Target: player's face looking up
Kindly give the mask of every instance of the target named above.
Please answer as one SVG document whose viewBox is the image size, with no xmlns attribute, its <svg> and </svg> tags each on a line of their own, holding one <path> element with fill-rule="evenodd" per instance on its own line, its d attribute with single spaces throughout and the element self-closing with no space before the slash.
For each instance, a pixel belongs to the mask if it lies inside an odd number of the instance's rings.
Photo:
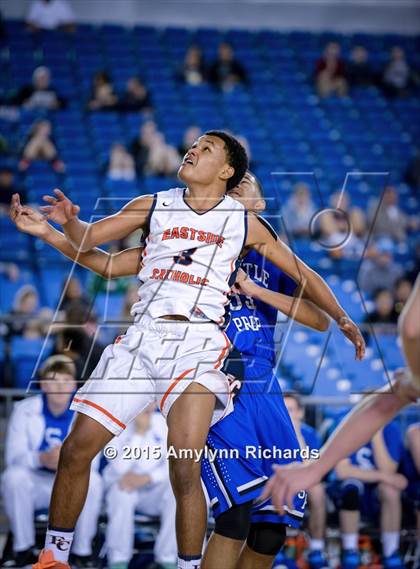
<svg viewBox="0 0 420 569">
<path fill-rule="evenodd" d="M 238 185 L 227 193 L 228 195 L 242 204 L 248 211 L 256 213 L 262 212 L 265 208 L 266 204 L 261 191 L 259 183 L 255 176 L 251 172 L 247 172 Z"/>
<path fill-rule="evenodd" d="M 226 183 L 229 178 L 234 174 L 234 168 L 227 163 L 227 155 L 224 141 L 216 136 L 204 135 L 197 140 L 191 147 L 185 155 L 178 172 L 178 177 L 189 186 L 208 186 L 221 181 Z"/>
</svg>

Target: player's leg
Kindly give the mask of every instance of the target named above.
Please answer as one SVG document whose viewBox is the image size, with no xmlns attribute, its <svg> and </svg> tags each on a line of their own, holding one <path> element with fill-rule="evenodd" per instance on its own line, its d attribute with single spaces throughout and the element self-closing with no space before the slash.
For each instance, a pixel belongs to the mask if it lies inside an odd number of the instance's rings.
<svg viewBox="0 0 420 569">
<path fill-rule="evenodd" d="M 170 457 L 169 463 L 171 482 L 177 504 L 176 511 L 176 526 L 178 549 L 178 556 L 186 560 L 186 564 L 181 564 L 187 569 L 194 567 L 194 560 L 200 560 L 207 524 L 207 506 L 201 483 L 201 463 L 194 458 L 180 458 Z M 168 447 L 173 449 L 177 456 L 184 449 L 189 449 L 193 451 L 200 451 L 204 448 L 216 403 L 216 396 L 203 386 L 195 382 L 188 386 L 172 405 L 167 418 L 168 428 Z"/>
<path fill-rule="evenodd" d="M 358 551 L 358 533 L 360 517 L 360 497 L 363 490 L 363 484 L 359 481 L 349 481 L 343 481 L 341 489 L 340 504 L 339 512 L 340 526 L 342 537 L 342 545 L 343 549 L 342 558 L 342 565 L 343 569 L 350 569 L 354 567 L 358 567 L 360 563 L 360 559 Z"/>
<path fill-rule="evenodd" d="M 271 568 L 276 556 L 280 551 L 284 544 L 286 536 L 286 529 L 284 524 L 280 524 L 267 522 L 255 523 L 254 521 L 251 525 L 246 544 L 237 563 L 237 569 L 269 569 Z"/>
<path fill-rule="evenodd" d="M 246 539 L 248 535 L 250 526 L 251 511 L 253 502 L 251 501 L 234 506 L 216 518 L 215 529 L 210 538 L 206 548 L 201 567 L 203 569 L 212 569 L 219 566 L 222 562 L 224 569 L 235 569 Z"/>
<path fill-rule="evenodd" d="M 75 534 L 73 544 L 72 553 L 81 557 L 89 557 L 92 553 L 92 543 L 97 531 L 97 525 L 102 505 L 103 489 L 103 481 L 101 475 L 95 470 L 91 470 L 88 491 L 85 503 L 75 528 Z"/>
<path fill-rule="evenodd" d="M 393 560 L 393 566 L 397 566 L 396 562 L 399 557 L 399 550 L 402 512 L 401 497 L 401 491 L 398 489 L 386 483 L 379 483 L 378 490 L 381 508 L 381 539 L 385 567 L 389 566 L 387 562 L 391 557 Z"/>
<path fill-rule="evenodd" d="M 309 563 L 311 568 L 323 567 L 327 566 L 324 555 L 325 541 L 324 541 L 326 522 L 326 499 L 324 485 L 320 483 L 311 488 L 308 492 L 308 498 L 310 513 L 308 520 L 308 527 L 310 538 L 310 552 L 308 557 Z"/>
<path fill-rule="evenodd" d="M 107 525 L 105 542 L 107 554 L 108 565 L 111 569 L 115 566 L 122 567 L 127 567 L 133 554 L 134 540 L 134 520 L 136 504 L 139 502 L 139 492 L 130 492 L 123 490 L 119 487 L 119 481 L 115 481 L 109 489 L 106 495 L 106 508 L 108 520 Z"/>
</svg>

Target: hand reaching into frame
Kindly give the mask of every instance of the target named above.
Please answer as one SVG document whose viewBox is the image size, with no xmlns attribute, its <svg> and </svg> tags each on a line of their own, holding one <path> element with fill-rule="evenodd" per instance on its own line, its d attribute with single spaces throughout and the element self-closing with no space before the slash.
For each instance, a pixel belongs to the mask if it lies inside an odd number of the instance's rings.
<svg viewBox="0 0 420 569">
<path fill-rule="evenodd" d="M 59 189 L 54 189 L 55 197 L 47 195 L 43 196 L 44 201 L 51 205 L 43 206 L 40 208 L 46 215 L 48 219 L 63 226 L 77 216 L 80 211 L 80 207 L 76 205 Z"/>
</svg>

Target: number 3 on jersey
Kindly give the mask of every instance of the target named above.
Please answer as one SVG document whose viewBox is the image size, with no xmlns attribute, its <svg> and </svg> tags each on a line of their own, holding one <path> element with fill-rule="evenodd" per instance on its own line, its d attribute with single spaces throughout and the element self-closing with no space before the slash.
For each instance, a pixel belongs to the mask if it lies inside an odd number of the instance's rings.
<svg viewBox="0 0 420 569">
<path fill-rule="evenodd" d="M 173 257 L 175 263 L 180 264 L 186 266 L 192 264 L 193 261 L 192 256 L 197 250 L 197 248 L 192 248 L 180 252 L 180 254 Z"/>
</svg>

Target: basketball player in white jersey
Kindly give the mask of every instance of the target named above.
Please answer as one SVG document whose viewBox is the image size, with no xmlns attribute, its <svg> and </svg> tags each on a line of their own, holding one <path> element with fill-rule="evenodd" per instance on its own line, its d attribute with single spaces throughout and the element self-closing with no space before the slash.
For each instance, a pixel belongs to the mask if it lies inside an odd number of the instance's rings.
<svg viewBox="0 0 420 569">
<path fill-rule="evenodd" d="M 356 358 L 364 356 L 364 342 L 358 329 L 345 313 L 324 281 L 296 257 L 253 216 L 246 217 L 243 206 L 226 196 L 226 190 L 236 186 L 248 168 L 246 154 L 236 139 L 221 131 L 210 131 L 198 139 L 186 155 L 179 171 L 179 177 L 188 187 L 137 198 L 115 215 L 91 224 L 82 223 L 77 217 L 79 209 L 57 189 L 55 197 L 46 197 L 49 218 L 63 226 L 64 232 L 75 248 L 85 252 L 104 242 L 125 237 L 138 228 L 146 229 L 147 237 L 139 274 L 139 302 L 132 307 L 136 322 L 117 343 L 107 347 L 92 377 L 76 395 L 72 407 L 79 412 L 73 429 L 63 446 L 50 509 L 50 517 L 45 549 L 36 568 L 67 568 L 67 558 L 55 544 L 65 542 L 71 543 L 74 527 L 85 498 L 90 462 L 97 453 L 156 397 L 168 424 L 168 444 L 178 452 L 185 448 L 200 451 L 204 446 L 210 425 L 230 411 L 231 403 L 227 379 L 220 370 L 230 346 L 221 328 L 230 280 L 243 246 L 255 248 L 299 283 L 305 285 L 306 295 L 335 320 L 356 347 Z M 193 569 L 200 566 L 201 550 L 206 527 L 206 505 L 200 482 L 200 463 L 192 459 L 170 459 L 171 480 L 177 504 L 178 569 Z"/>
<path fill-rule="evenodd" d="M 288 467 L 279 467 L 266 485 L 261 500 L 271 496 L 278 511 L 282 512 L 285 504 L 291 504 L 296 491 L 313 487 L 341 460 L 354 452 L 369 441 L 373 435 L 391 420 L 406 406 L 417 401 L 420 396 L 420 275 L 416 279 L 414 288 L 399 318 L 399 326 L 404 354 L 409 368 L 396 372 L 394 384 L 364 398 L 338 427 L 324 445 L 318 460 L 302 464 L 295 464 Z"/>
</svg>

